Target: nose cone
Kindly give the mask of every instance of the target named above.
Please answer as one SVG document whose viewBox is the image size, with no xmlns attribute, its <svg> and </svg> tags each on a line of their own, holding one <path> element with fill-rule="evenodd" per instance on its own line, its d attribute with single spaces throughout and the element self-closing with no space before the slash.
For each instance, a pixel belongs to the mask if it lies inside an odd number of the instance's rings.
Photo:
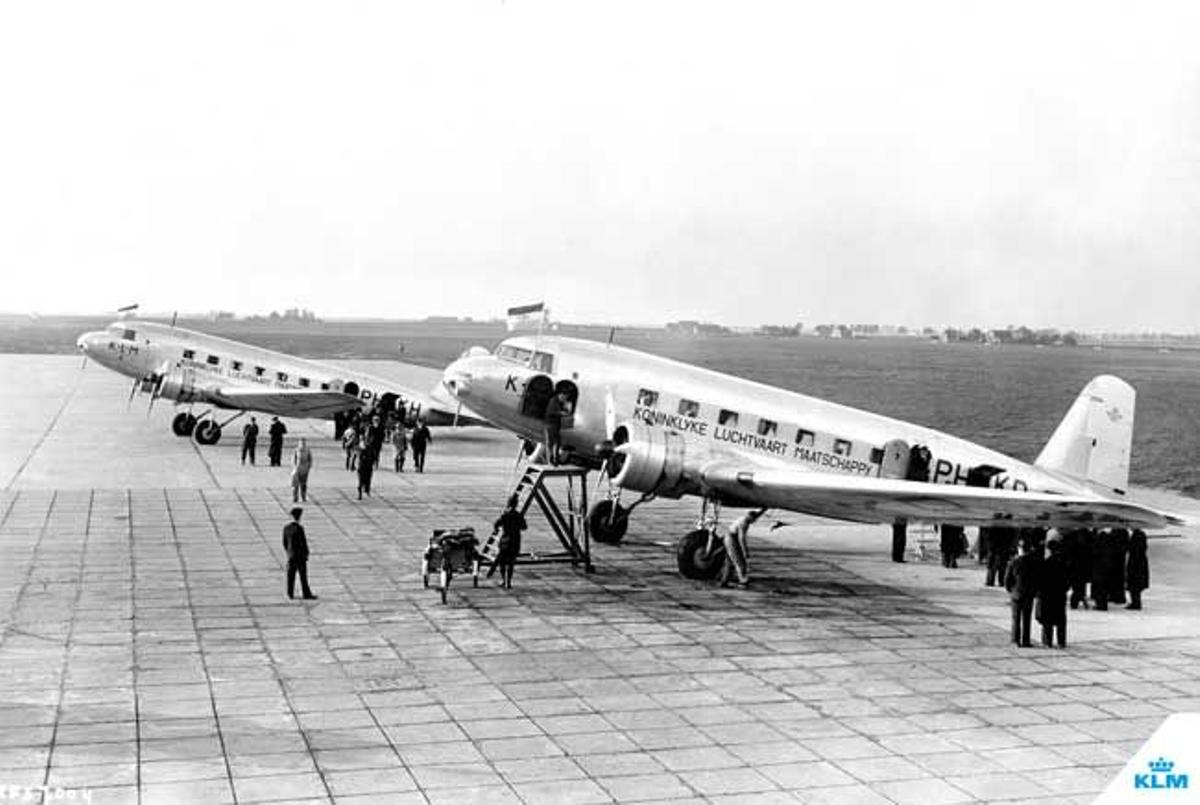
<svg viewBox="0 0 1200 805">
<path fill-rule="evenodd" d="M 451 363 L 443 372 L 442 384 L 446 391 L 454 397 L 460 399 L 470 395 L 471 375 L 467 365 L 470 359 L 460 358 Z"/>
<path fill-rule="evenodd" d="M 89 357 L 95 357 L 98 346 L 104 334 L 99 332 L 87 332 L 78 337 L 76 343 L 77 349 Z"/>
</svg>

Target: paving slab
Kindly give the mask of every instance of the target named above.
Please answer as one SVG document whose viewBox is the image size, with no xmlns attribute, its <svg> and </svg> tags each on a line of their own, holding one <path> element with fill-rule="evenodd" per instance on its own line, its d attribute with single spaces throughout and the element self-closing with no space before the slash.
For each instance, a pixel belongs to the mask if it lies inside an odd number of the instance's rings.
<svg viewBox="0 0 1200 805">
<path fill-rule="evenodd" d="M 1200 707 L 1199 542 L 1189 528 L 1151 542 L 1154 581 L 1144 613 L 1073 611 L 1069 650 L 1015 649 L 1007 643 L 1008 611 L 1002 592 L 984 587 L 977 565 L 949 571 L 931 562 L 890 563 L 888 530 L 784 515 L 785 527 L 752 538 L 755 585 L 739 592 L 679 578 L 674 571 L 673 542 L 696 518 L 695 502 L 659 501 L 639 508 L 621 546 L 594 546 L 595 574 L 565 565 L 519 566 L 513 590 L 455 579 L 445 604 L 420 582 L 419 559 L 432 528 L 467 526 L 486 531 L 513 481 L 516 440 L 487 428 L 436 432 L 426 474 L 378 472 L 373 496 L 360 502 L 326 423 L 289 422 L 288 450 L 298 435 L 309 436 L 317 454 L 304 519 L 313 551 L 309 574 L 319 601 L 287 601 L 280 531 L 292 504 L 286 468 L 242 466 L 234 438 L 205 449 L 169 434 L 170 405 L 147 408 L 118 377 L 64 357 L 0 356 L 0 371 L 27 381 L 0 387 L 0 624 L 0 784 L 88 788 L 97 802 L 862 802 L 966 802 L 1018 797 L 1034 801 L 1088 801 L 1169 713 Z M 527 545 L 545 550 L 555 546 L 546 527 L 532 520 Z"/>
</svg>

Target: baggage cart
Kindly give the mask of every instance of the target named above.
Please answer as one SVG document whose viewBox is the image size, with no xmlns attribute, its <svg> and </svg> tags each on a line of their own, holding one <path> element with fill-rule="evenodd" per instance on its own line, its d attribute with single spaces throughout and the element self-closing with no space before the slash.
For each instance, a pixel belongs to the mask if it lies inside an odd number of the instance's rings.
<svg viewBox="0 0 1200 805">
<path fill-rule="evenodd" d="M 430 584 L 430 576 L 436 573 L 442 602 L 446 604 L 448 587 L 455 573 L 463 574 L 471 573 L 473 587 L 478 587 L 479 579 L 480 559 L 477 541 L 473 527 L 460 529 L 435 529 L 424 552 L 422 562 L 422 574 L 423 586 L 428 588 Z"/>
</svg>

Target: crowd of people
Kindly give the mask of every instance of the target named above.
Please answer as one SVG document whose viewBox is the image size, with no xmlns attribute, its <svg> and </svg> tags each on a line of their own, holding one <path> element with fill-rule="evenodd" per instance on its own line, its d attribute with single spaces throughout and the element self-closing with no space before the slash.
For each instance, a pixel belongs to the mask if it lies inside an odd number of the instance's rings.
<svg viewBox="0 0 1200 805">
<path fill-rule="evenodd" d="M 1131 610 L 1142 610 L 1142 593 L 1150 586 L 1146 535 L 1143 531 L 1118 528 L 1104 530 L 1080 529 L 1058 531 L 1035 528 L 984 527 L 980 529 L 976 553 L 979 563 L 986 564 L 985 586 L 1004 585 L 1012 604 L 1012 641 L 1020 647 L 1031 646 L 1031 619 L 1035 617 L 1042 627 L 1042 644 L 1066 647 L 1067 609 L 1089 608 L 1089 600 L 1096 610 L 1107 610 L 1110 604 L 1120 604 Z"/>
</svg>

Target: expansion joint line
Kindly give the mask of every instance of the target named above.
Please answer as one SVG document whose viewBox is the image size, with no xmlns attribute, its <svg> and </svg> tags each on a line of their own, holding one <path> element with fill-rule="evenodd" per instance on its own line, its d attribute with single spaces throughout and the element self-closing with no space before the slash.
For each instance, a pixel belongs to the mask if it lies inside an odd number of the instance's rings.
<svg viewBox="0 0 1200 805">
<path fill-rule="evenodd" d="M 307 733 L 302 724 L 288 689 L 282 680 L 274 657 L 265 639 L 262 627 L 252 603 L 244 594 L 245 586 L 242 582 L 241 577 L 227 550 L 224 551 L 239 586 L 243 593 L 243 598 L 261 645 L 275 671 L 275 678 L 289 711 L 299 730 L 302 739 L 327 795 L 332 800 L 334 795 L 323 769 L 316 761 L 315 752 Z M 234 494 L 259 538 L 263 542 L 266 549 L 270 552 L 270 543 L 250 508 L 246 503 L 239 490 L 234 489 Z M 215 532 L 216 522 L 205 498 L 206 509 Z"/>
<path fill-rule="evenodd" d="M 63 413 L 78 391 L 82 381 L 82 373 L 76 379 L 75 383 L 52 418 L 48 425 L 29 452 L 5 487 L 5 491 L 11 489 L 54 429 Z"/>
<path fill-rule="evenodd" d="M 80 549 L 75 592 L 69 614 L 70 621 L 60 669 L 59 698 L 50 744 L 50 750 L 47 757 L 47 765 L 43 783 L 44 788 L 49 786 L 51 770 L 64 708 L 66 689 L 75 629 L 78 621 L 78 610 L 84 584 L 84 571 L 90 537 L 95 491 L 91 490 L 89 494 L 87 516 L 85 526 L 83 544 Z M 52 498 L 43 529 L 44 533 L 48 529 L 57 495 L 57 490 Z M 42 541 L 39 535 L 39 548 Z"/>
<path fill-rule="evenodd" d="M 128 487 L 125 491 L 127 534 L 127 543 L 130 561 L 130 606 L 133 613 L 130 644 L 135 728 L 137 801 L 142 803 L 142 739 L 140 701 L 138 696 L 139 664 L 137 636 L 138 632 L 136 616 L 137 606 L 137 565 L 133 526 L 132 492 Z"/>
<path fill-rule="evenodd" d="M 163 488 L 162 492 L 172 538 L 179 564 L 180 573 L 184 582 L 183 586 L 195 636 L 209 694 L 210 707 L 212 711 L 226 772 L 226 776 L 234 802 L 237 803 L 237 790 L 235 786 L 230 761 L 221 726 L 220 714 L 216 704 L 211 673 L 201 640 L 200 632 L 194 606 L 191 582 L 180 542 L 177 526 L 167 490 Z M 201 490 L 200 494 L 211 522 L 211 512 Z"/>
</svg>

